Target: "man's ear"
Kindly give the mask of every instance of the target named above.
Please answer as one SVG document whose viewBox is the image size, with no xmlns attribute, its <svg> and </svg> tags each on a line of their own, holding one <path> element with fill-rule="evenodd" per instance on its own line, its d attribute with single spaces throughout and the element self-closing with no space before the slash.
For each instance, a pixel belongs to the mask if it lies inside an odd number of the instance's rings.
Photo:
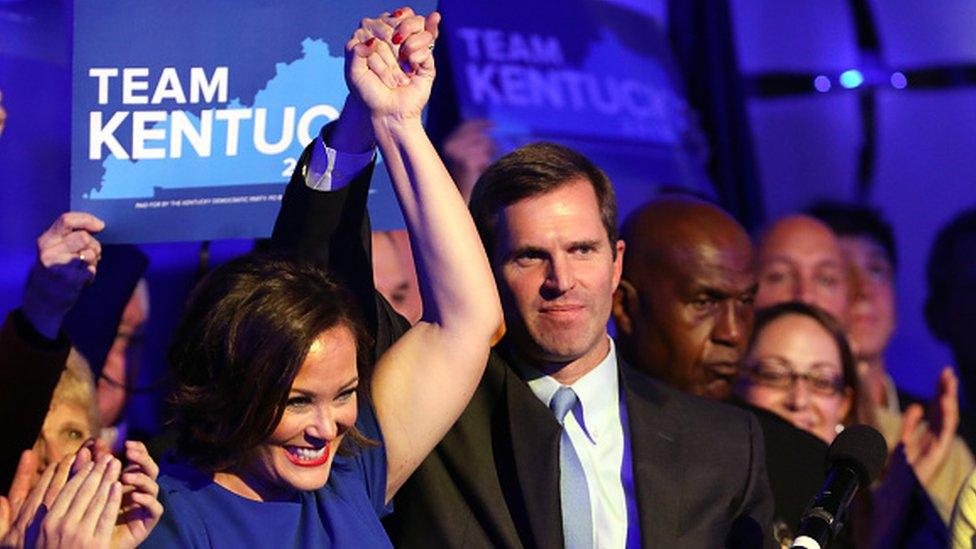
<svg viewBox="0 0 976 549">
<path fill-rule="evenodd" d="M 624 240 L 618 239 L 614 245 L 613 276 L 614 289 L 619 285 L 623 275 L 623 262 L 626 245 Z"/>
<path fill-rule="evenodd" d="M 633 316 L 639 304 L 638 302 L 639 298 L 633 285 L 627 280 L 622 278 L 619 283 L 613 295 L 612 313 L 614 320 L 614 324 L 618 333 L 628 336 L 633 335 L 634 325 Z"/>
</svg>

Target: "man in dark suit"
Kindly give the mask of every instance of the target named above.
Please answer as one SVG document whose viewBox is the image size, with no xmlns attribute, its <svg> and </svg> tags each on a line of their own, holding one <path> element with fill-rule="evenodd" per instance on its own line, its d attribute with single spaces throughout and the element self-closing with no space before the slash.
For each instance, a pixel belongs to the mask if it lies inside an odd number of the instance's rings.
<svg viewBox="0 0 976 549">
<path fill-rule="evenodd" d="M 474 189 L 471 208 L 493 266 L 506 314 L 508 333 L 492 352 L 484 378 L 460 419 L 396 497 L 390 532 L 397 546 L 496 547 L 591 547 L 761 545 L 773 511 L 763 458 L 762 434 L 754 416 L 736 409 L 683 394 L 639 374 L 618 359 L 606 329 L 613 294 L 620 277 L 624 245 L 616 236 L 616 209 L 610 181 L 585 158 L 561 146 L 535 145 L 516 150 L 491 166 Z M 330 170 L 353 166 L 342 154 L 369 150 L 351 128 L 369 126 L 348 107 L 323 142 L 338 152 L 326 153 L 321 140 L 312 143 L 284 196 L 274 236 L 277 246 L 302 249 L 332 266 L 358 297 L 377 340 L 378 354 L 402 333 L 405 323 L 371 287 L 365 206 L 370 168 L 362 169 L 351 182 L 338 181 Z M 555 417 L 551 407 L 565 411 Z"/>
<path fill-rule="evenodd" d="M 613 315 L 617 331 L 617 342 L 621 356 L 639 370 L 682 391 L 727 402 L 752 328 L 753 303 L 757 282 L 752 246 L 747 233 L 734 218 L 717 206 L 693 198 L 674 195 L 657 198 L 638 209 L 623 223 L 622 236 L 628 244 L 622 279 L 615 294 Z M 770 412 L 735 401 L 755 414 L 764 432 L 766 463 L 775 504 L 774 532 L 778 540 L 789 540 L 802 512 L 816 494 L 824 480 L 825 443 Z"/>
</svg>

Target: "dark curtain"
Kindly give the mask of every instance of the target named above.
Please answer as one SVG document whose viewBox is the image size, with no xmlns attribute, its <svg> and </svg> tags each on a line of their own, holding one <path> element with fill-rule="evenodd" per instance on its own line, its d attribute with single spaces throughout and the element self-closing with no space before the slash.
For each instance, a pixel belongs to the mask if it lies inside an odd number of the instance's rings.
<svg viewBox="0 0 976 549">
<path fill-rule="evenodd" d="M 700 115 L 702 128 L 709 142 L 711 153 L 708 168 L 721 204 L 751 232 L 765 222 L 761 191 L 746 110 L 744 85 L 737 65 L 729 6 L 725 0 L 670 0 L 668 4 L 669 34 L 677 63 L 686 87 L 688 101 Z"/>
</svg>

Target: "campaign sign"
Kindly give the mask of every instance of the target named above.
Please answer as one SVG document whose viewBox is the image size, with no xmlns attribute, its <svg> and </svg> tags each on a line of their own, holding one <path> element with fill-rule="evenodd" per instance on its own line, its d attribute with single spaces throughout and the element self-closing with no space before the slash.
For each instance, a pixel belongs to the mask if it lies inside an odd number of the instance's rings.
<svg viewBox="0 0 976 549">
<path fill-rule="evenodd" d="M 485 118 L 494 122 L 493 136 L 502 153 L 529 141 L 548 140 L 566 144 L 586 154 L 608 173 L 616 186 L 622 214 L 649 197 L 659 187 L 684 187 L 707 195 L 713 191 L 704 170 L 705 143 L 690 113 L 661 23 L 646 14 L 600 0 L 537 0 L 519 3 L 517 16 L 508 4 L 489 4 L 452 1 L 441 3 L 450 64 L 463 118 Z"/>
<path fill-rule="evenodd" d="M 347 92 L 343 77 L 344 46 L 363 16 L 373 16 L 391 8 L 388 1 L 333 2 L 325 0 L 292 0 L 288 2 L 192 1 L 188 0 L 98 1 L 75 2 L 72 80 L 72 128 L 71 209 L 92 212 L 107 222 L 100 239 L 105 243 L 195 240 L 270 236 L 286 184 L 304 147 L 313 140 L 322 126 L 338 116 Z M 377 170 L 369 205 L 376 228 L 402 227 L 402 218 L 384 169 Z M 434 0 L 412 2 L 419 13 L 432 10 Z"/>
</svg>

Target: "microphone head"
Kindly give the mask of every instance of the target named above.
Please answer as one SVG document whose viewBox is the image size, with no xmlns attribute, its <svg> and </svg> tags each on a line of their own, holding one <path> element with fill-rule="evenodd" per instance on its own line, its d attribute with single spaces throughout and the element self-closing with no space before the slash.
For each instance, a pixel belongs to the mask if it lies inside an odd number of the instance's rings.
<svg viewBox="0 0 976 549">
<path fill-rule="evenodd" d="M 883 436 L 875 429 L 866 425 L 854 425 L 843 430 L 835 439 L 828 449 L 826 460 L 827 471 L 836 464 L 843 463 L 854 468 L 860 478 L 861 486 L 867 486 L 877 478 L 885 464 L 887 455 L 887 445 Z"/>
</svg>

